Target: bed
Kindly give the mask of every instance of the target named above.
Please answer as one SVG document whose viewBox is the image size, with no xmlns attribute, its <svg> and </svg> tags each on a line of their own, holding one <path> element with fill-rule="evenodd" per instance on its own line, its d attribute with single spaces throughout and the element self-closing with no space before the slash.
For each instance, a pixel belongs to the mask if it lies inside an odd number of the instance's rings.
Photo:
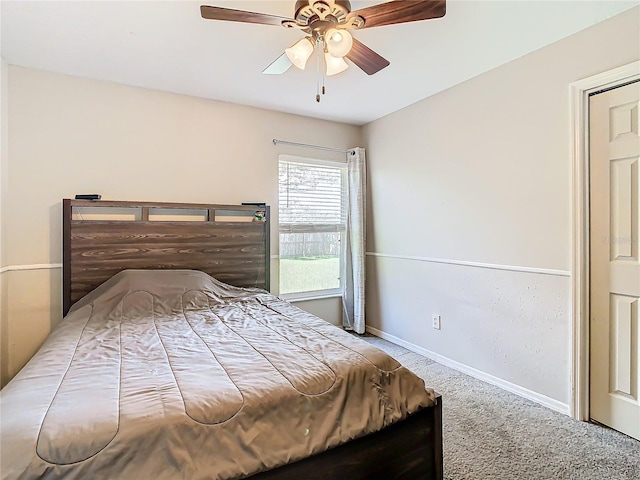
<svg viewBox="0 0 640 480">
<path fill-rule="evenodd" d="M 262 204 L 232 206 L 143 202 L 91 202 L 63 200 L 63 274 L 65 319 L 21 372 L 2 390 L 2 478 L 171 478 L 344 479 L 442 479 L 441 398 L 395 360 L 364 341 L 309 314 L 269 293 L 269 208 Z"/>
</svg>

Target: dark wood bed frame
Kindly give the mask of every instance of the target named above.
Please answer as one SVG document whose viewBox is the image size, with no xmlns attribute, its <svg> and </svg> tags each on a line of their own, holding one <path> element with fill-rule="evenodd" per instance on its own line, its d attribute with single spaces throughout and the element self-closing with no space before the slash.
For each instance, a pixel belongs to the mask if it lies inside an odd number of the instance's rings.
<svg viewBox="0 0 640 480">
<path fill-rule="evenodd" d="M 221 205 L 149 202 L 92 201 L 63 199 L 63 307 L 65 315 L 76 301 L 120 271 L 126 269 L 194 269 L 203 271 L 224 282 L 237 286 L 269 289 L 270 233 L 269 229 L 270 209 L 265 204 Z M 442 399 L 438 394 L 435 406 L 423 409 L 378 432 L 361 437 L 311 457 L 251 477 L 260 480 L 370 480 L 374 479 L 439 480 L 443 479 L 442 434 Z M 107 211 L 117 212 L 120 216 L 107 215 Z"/>
</svg>

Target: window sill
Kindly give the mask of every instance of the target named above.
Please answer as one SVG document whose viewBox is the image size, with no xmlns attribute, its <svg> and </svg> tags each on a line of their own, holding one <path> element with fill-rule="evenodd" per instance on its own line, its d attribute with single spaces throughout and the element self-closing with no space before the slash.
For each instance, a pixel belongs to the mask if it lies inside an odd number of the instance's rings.
<svg viewBox="0 0 640 480">
<path fill-rule="evenodd" d="M 322 293 L 311 293 L 307 295 L 303 294 L 290 294 L 280 295 L 280 297 L 289 302 L 294 303 L 306 301 L 319 300 L 334 298 L 341 298 L 342 294 L 333 292 L 324 294 Z"/>
</svg>

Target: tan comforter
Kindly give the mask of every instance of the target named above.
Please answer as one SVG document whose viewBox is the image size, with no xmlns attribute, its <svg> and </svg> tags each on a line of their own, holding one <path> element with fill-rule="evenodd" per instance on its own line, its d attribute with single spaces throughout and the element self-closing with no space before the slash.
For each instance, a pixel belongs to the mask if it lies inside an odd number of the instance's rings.
<svg viewBox="0 0 640 480">
<path fill-rule="evenodd" d="M 264 291 L 231 287 L 197 271 L 127 271 L 120 273 L 78 302 L 25 368 L 0 392 L 1 478 L 147 479 L 182 478 L 239 478 L 293 461 L 379 429 L 424 406 L 433 405 L 433 392 L 425 389 L 423 382 L 382 351 Z"/>
</svg>

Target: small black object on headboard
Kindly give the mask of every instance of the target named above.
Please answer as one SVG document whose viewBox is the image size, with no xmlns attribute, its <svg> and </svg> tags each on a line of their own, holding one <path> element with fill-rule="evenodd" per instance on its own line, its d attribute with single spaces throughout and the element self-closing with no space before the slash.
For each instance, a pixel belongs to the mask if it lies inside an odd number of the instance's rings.
<svg viewBox="0 0 640 480">
<path fill-rule="evenodd" d="M 75 195 L 75 200 L 99 200 L 101 199 L 101 195 L 99 194 L 79 194 Z"/>
</svg>

